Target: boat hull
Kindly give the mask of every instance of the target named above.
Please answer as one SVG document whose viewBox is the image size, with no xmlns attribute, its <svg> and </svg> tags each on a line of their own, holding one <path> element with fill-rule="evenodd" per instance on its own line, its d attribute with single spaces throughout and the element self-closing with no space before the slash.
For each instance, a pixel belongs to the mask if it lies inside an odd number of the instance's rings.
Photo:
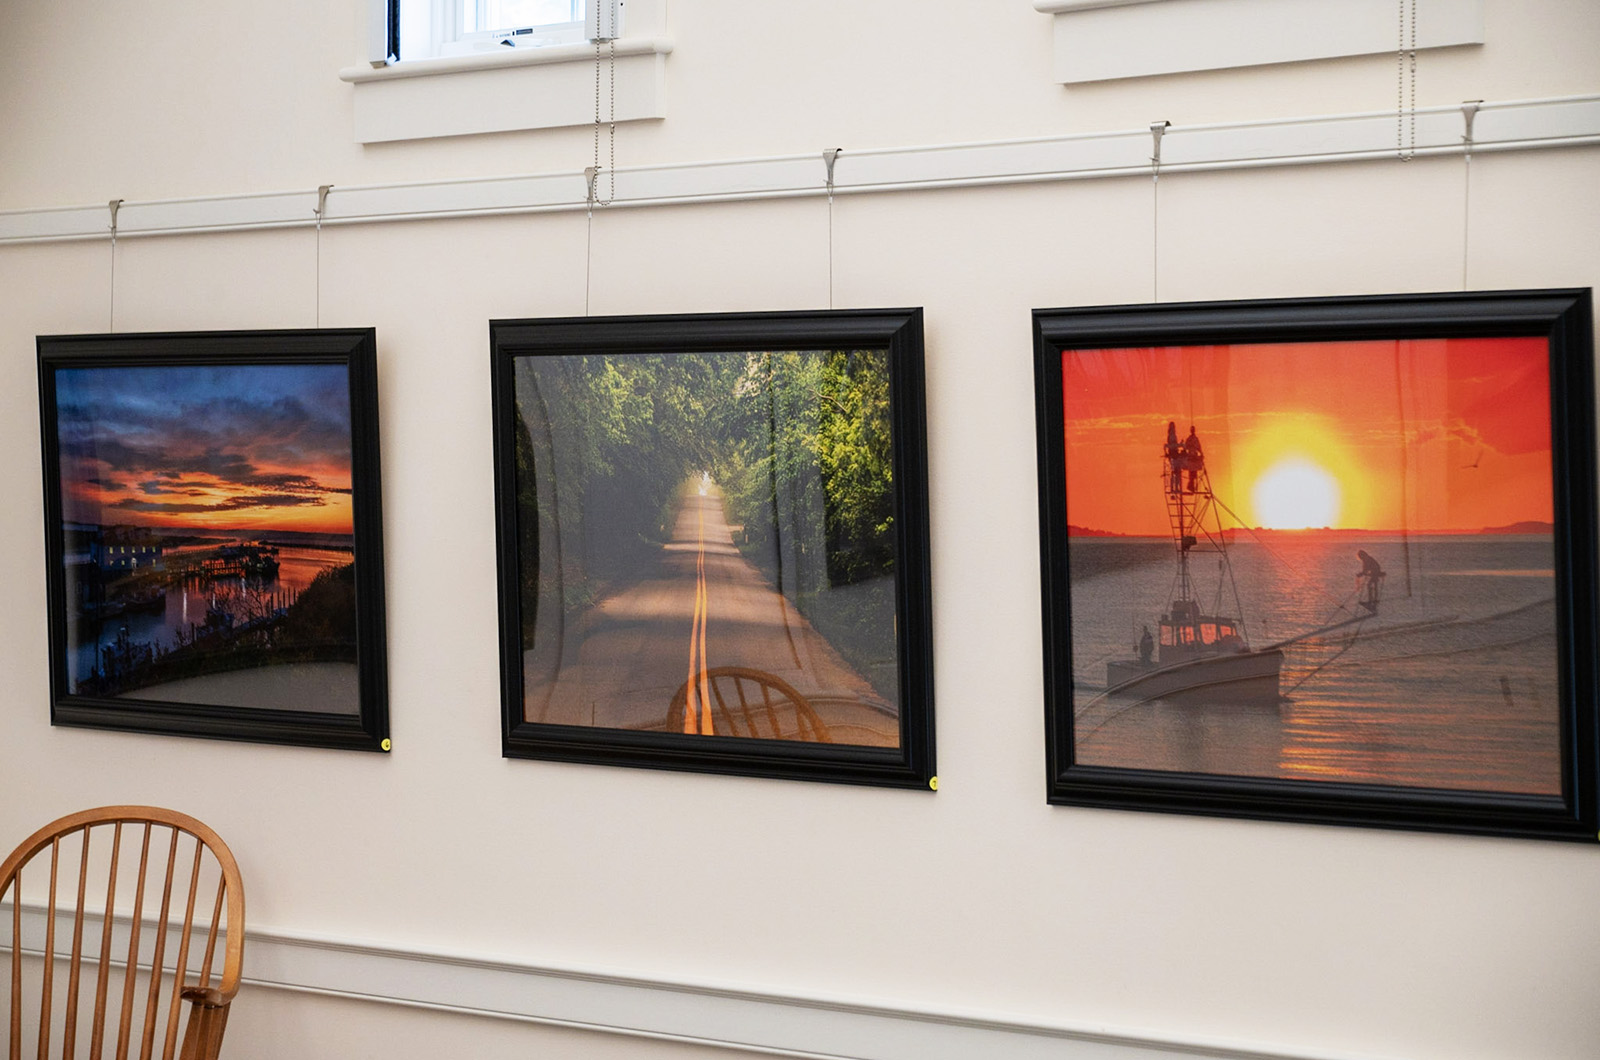
<svg viewBox="0 0 1600 1060">
<path fill-rule="evenodd" d="M 1141 700 L 1163 699 L 1184 702 L 1224 703 L 1231 702 L 1277 702 L 1280 697 L 1279 683 L 1283 654 L 1282 649 L 1272 648 L 1258 651 L 1234 652 L 1205 656 L 1165 665 L 1129 660 L 1113 661 L 1107 664 L 1107 696 Z"/>
</svg>

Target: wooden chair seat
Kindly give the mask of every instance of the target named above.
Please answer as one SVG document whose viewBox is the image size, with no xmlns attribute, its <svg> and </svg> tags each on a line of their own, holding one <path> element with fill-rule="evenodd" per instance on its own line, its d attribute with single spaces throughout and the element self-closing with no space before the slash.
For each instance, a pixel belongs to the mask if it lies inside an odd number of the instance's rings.
<svg viewBox="0 0 1600 1060">
<path fill-rule="evenodd" d="M 239 987 L 244 938 L 244 893 L 236 861 L 225 843 L 208 826 L 184 814 L 151 806 L 111 806 L 74 813 L 39 829 L 0 863 L 0 954 L 10 978 L 0 1008 L 8 1011 L 8 1060 L 86 1057 L 201 1060 L 217 1057 L 231 1003 Z"/>
</svg>

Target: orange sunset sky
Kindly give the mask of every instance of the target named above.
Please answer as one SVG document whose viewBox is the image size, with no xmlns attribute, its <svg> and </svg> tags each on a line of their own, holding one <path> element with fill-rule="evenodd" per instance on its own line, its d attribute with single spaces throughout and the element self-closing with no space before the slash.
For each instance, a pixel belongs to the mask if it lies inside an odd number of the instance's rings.
<svg viewBox="0 0 1600 1060">
<path fill-rule="evenodd" d="M 233 365 L 153 365 L 57 370 L 55 375 L 63 512 L 66 522 L 198 530 L 278 530 L 349 534 L 352 528 L 352 454 L 348 368 L 341 364 L 268 363 Z"/>
<path fill-rule="evenodd" d="M 1180 440 L 1196 427 L 1216 495 L 1247 525 L 1281 529 L 1313 527 L 1411 531 L 1468 531 L 1552 518 L 1547 341 L 1541 337 L 1519 337 L 1069 350 L 1062 353 L 1068 522 L 1079 528 L 1160 537 L 1169 533 L 1162 489 L 1167 422 L 1175 422 Z M 1223 526 L 1237 525 L 1224 511 Z"/>
</svg>

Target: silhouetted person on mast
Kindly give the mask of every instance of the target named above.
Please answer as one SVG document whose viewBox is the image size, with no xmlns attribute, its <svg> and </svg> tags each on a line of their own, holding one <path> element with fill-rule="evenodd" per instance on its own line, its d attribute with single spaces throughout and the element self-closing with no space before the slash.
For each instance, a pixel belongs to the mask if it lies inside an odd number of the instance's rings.
<svg viewBox="0 0 1600 1060">
<path fill-rule="evenodd" d="M 1183 447 L 1185 458 L 1184 462 L 1188 470 L 1188 478 L 1187 487 L 1190 492 L 1197 490 L 1198 473 L 1205 466 L 1200 442 L 1193 424 L 1190 431 L 1183 443 Z"/>
<path fill-rule="evenodd" d="M 1163 452 L 1169 464 L 1170 471 L 1168 493 L 1177 494 L 1181 489 L 1181 470 L 1184 462 L 1183 451 L 1179 444 L 1174 421 L 1169 421 L 1166 443 Z"/>
</svg>

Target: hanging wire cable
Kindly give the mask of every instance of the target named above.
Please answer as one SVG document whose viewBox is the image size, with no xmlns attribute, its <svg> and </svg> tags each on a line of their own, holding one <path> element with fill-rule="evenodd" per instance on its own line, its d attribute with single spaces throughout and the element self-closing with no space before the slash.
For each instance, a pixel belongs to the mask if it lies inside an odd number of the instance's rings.
<svg viewBox="0 0 1600 1060">
<path fill-rule="evenodd" d="M 321 251 L 320 247 L 322 227 L 327 198 L 332 185 L 323 185 L 318 187 L 318 197 L 316 209 L 315 242 L 315 326 L 320 329 L 320 307 L 321 285 L 320 279 Z"/>
<path fill-rule="evenodd" d="M 592 268 L 592 240 L 596 182 L 598 178 L 598 166 L 586 167 L 585 173 L 587 188 L 587 208 L 585 262 L 585 282 L 584 315 L 588 316 L 590 311 L 591 276 Z"/>
<path fill-rule="evenodd" d="M 1464 153 L 1464 172 L 1462 237 L 1462 287 L 1464 291 L 1469 289 L 1468 276 L 1470 240 L 1470 200 L 1471 178 L 1471 145 L 1469 140 Z"/>
<path fill-rule="evenodd" d="M 832 182 L 830 178 L 828 196 L 827 241 L 828 267 L 828 307 L 831 311 L 834 307 L 834 199 Z"/>
<path fill-rule="evenodd" d="M 1153 167 L 1152 178 L 1152 302 L 1159 302 L 1159 190 L 1158 186 L 1159 178 L 1159 165 Z"/>
<path fill-rule="evenodd" d="M 835 164 L 842 149 L 834 148 L 823 151 L 827 192 L 827 246 L 828 268 L 828 309 L 834 309 L 834 176 Z"/>
<path fill-rule="evenodd" d="M 1465 101 L 1462 106 L 1465 128 L 1463 138 L 1464 150 L 1462 244 L 1462 289 L 1469 290 L 1468 279 L 1470 240 L 1470 211 L 1471 167 L 1474 138 L 1473 126 L 1476 114 L 1483 100 Z"/>
<path fill-rule="evenodd" d="M 117 217 L 123 199 L 109 200 L 110 222 L 110 273 L 108 327 L 109 332 L 115 332 L 115 319 L 116 247 L 118 226 Z"/>
<path fill-rule="evenodd" d="M 1162 138 L 1170 123 L 1164 120 L 1150 124 L 1152 143 L 1151 169 L 1152 175 L 1152 302 L 1159 302 L 1159 175 L 1161 163 L 1161 150 Z"/>
</svg>

